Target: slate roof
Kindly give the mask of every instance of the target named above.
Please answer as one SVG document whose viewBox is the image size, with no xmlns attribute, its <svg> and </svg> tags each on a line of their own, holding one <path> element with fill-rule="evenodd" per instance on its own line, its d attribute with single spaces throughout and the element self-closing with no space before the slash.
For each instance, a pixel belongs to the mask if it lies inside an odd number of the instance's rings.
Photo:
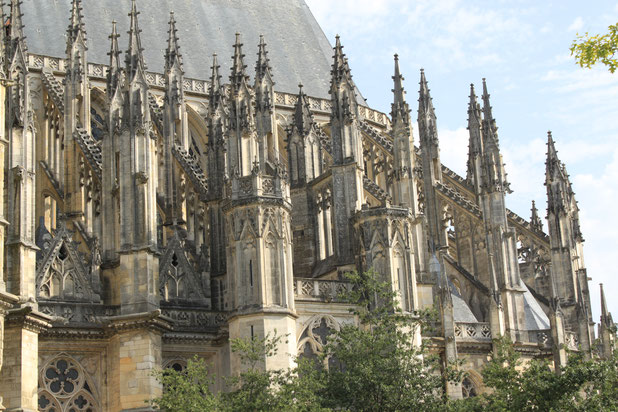
<svg viewBox="0 0 618 412">
<path fill-rule="evenodd" d="M 524 298 L 525 326 L 525 330 L 545 330 L 550 328 L 550 323 L 549 319 L 526 285 L 522 282 L 524 289 L 525 287 Z"/>
<path fill-rule="evenodd" d="M 275 83 L 275 89 L 283 92 L 298 93 L 298 83 L 302 81 L 306 94 L 316 97 L 328 98 L 333 50 L 328 40 L 303 0 L 137 0 L 141 37 L 145 60 L 149 71 L 162 72 L 164 63 L 164 51 L 167 45 L 169 12 L 174 11 L 177 24 L 179 41 L 186 77 L 208 80 L 213 53 L 217 53 L 222 75 L 225 83 L 230 70 L 236 31 L 241 33 L 248 75 L 253 76 L 260 33 L 264 34 Z M 22 9 L 29 52 L 54 57 L 65 57 L 66 31 L 69 21 L 71 0 L 29 0 L 23 2 Z M 108 65 L 109 35 L 111 31 L 111 21 L 116 19 L 121 36 L 119 42 L 121 49 L 127 49 L 130 0 L 86 0 L 82 2 L 88 43 L 88 61 Z M 358 101 L 364 103 L 360 95 Z"/>
<path fill-rule="evenodd" d="M 478 323 L 477 319 L 454 285 L 449 279 L 448 281 L 452 299 L 453 305 L 453 310 L 454 322 Z"/>
</svg>

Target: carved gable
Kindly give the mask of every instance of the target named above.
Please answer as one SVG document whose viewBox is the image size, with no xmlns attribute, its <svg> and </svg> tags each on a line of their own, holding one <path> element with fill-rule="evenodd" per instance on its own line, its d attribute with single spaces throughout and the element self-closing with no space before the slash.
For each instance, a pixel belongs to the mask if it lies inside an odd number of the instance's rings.
<svg viewBox="0 0 618 412">
<path fill-rule="evenodd" d="M 100 280 L 92 278 L 90 271 L 84 264 L 85 259 L 77 249 L 77 245 L 72 238 L 72 232 L 67 229 L 64 221 L 60 220 L 58 228 L 53 236 L 42 224 L 37 231 L 37 244 L 41 249 L 37 254 L 37 266 L 36 275 L 37 295 L 41 298 L 74 301 L 100 302 L 100 297 L 94 290 L 92 282 Z"/>
<path fill-rule="evenodd" d="M 200 275 L 192 258 L 191 253 L 186 250 L 184 241 L 176 230 L 173 236 L 169 241 L 166 249 L 160 261 L 159 272 L 159 286 L 162 300 L 175 303 L 197 303 L 201 305 L 210 305 L 209 297 L 209 284 L 208 280 Z"/>
</svg>

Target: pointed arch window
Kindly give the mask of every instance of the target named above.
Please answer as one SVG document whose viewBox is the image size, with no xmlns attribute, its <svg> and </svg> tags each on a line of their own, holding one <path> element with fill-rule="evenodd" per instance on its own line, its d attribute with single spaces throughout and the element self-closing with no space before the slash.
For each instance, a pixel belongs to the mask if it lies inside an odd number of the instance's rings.
<svg viewBox="0 0 618 412">
<path fill-rule="evenodd" d="M 478 392 L 476 386 L 469 376 L 466 376 L 463 380 L 461 385 L 462 389 L 462 394 L 463 398 L 467 398 L 474 397 L 478 395 Z"/>
</svg>

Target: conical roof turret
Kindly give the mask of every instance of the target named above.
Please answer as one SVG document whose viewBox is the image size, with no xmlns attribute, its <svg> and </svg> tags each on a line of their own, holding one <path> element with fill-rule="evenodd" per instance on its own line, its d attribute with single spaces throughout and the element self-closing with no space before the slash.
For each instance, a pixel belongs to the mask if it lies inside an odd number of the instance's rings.
<svg viewBox="0 0 618 412">
<path fill-rule="evenodd" d="M 315 124 L 313 116 L 310 109 L 309 103 L 305 94 L 303 91 L 303 85 L 299 83 L 299 89 L 298 98 L 296 103 L 295 108 L 292 126 L 292 131 L 297 133 L 302 136 L 306 136 L 311 130 L 314 124 Z"/>
</svg>

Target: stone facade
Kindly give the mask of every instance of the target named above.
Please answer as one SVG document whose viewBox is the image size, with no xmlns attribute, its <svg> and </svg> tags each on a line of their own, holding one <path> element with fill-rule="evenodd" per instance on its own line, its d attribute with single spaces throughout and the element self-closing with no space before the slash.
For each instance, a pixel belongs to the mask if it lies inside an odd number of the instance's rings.
<svg viewBox="0 0 618 412">
<path fill-rule="evenodd" d="M 254 79 L 247 74 L 241 36 L 235 38 L 229 83 L 222 83 L 217 55 L 213 57 L 209 80 L 187 79 L 179 43 L 193 40 L 177 35 L 182 21 L 170 15 L 162 68 L 146 71 L 137 3 L 120 2 L 129 12 L 128 43 L 122 60 L 117 23 L 110 24 L 110 38 L 88 38 L 81 0 L 72 0 L 66 11 L 66 56 L 29 53 L 23 21 L 35 26 L 17 0 L 2 9 L 5 30 L 0 31 L 0 159 L 0 195 L 0 409 L 25 411 L 78 410 L 125 411 L 150 410 L 146 402 L 162 392 L 151 371 L 163 367 L 181 367 L 196 354 L 212 364 L 216 389 L 223 389 L 222 378 L 240 371 L 240 362 L 230 350 L 230 338 L 286 334 L 276 357 L 265 359 L 264 368 L 293 367 L 296 355 L 311 356 L 321 350 L 329 331 L 354 321 L 338 294 L 350 287 L 343 279 L 345 271 L 373 269 L 390 282 L 405 312 L 433 306 L 440 310 L 438 328 L 424 339 L 447 360 L 464 359 L 465 380 L 447 387 L 450 397 L 474 396 L 484 390 L 479 372 L 492 350 L 492 338 L 507 334 L 526 357 L 551 357 L 558 369 L 566 360 L 565 347 L 592 355 L 595 341 L 577 205 L 568 177 L 549 134 L 547 159 L 548 235 L 533 203 L 530 222 L 505 208 L 509 188 L 485 79 L 480 105 L 472 85 L 468 110 L 470 139 L 467 177 L 460 177 L 441 163 L 436 116 L 425 73 L 421 71 L 418 116 L 418 148 L 413 143 L 412 120 L 396 55 L 391 116 L 369 109 L 358 95 L 340 39 L 336 38 L 330 75 L 329 98 L 307 95 L 302 84 L 298 93 L 278 89 L 265 38 L 246 39 L 258 45 Z M 599 333 L 601 356 L 609 356 L 614 325 L 604 303 Z M 108 41 L 108 65 L 89 60 L 89 44 Z"/>
</svg>

